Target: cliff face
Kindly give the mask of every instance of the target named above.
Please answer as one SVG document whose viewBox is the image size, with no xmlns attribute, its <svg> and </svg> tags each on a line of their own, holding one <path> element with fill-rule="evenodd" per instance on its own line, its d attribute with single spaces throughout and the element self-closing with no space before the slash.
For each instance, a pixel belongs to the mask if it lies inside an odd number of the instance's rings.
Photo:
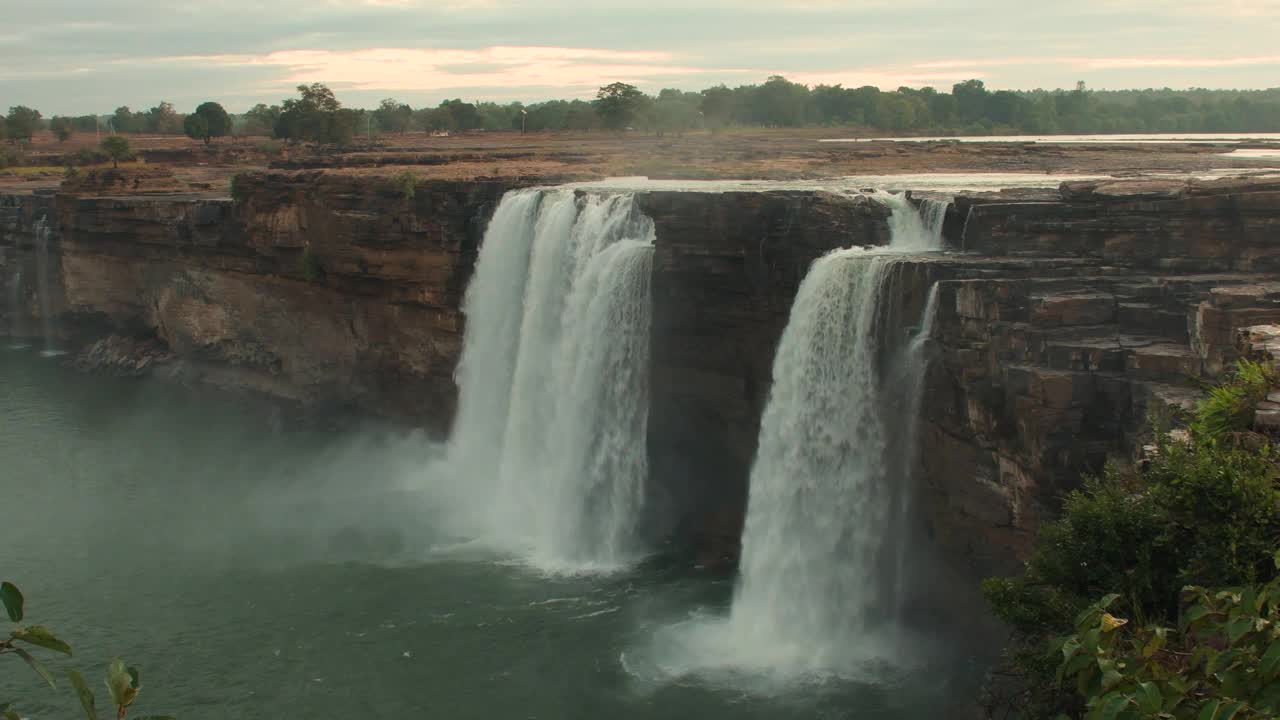
<svg viewBox="0 0 1280 720">
<path fill-rule="evenodd" d="M 509 185 L 496 182 L 424 182 L 410 190 L 389 182 L 314 173 L 240 176 L 234 192 L 243 200 L 185 195 L 82 197 L 60 195 L 53 210 L 60 247 L 60 284 L 64 301 L 57 312 L 67 333 L 82 341 L 113 334 L 157 339 L 177 358 L 166 372 L 218 384 L 247 388 L 312 405 L 355 409 L 403 418 L 442 430 L 447 426 L 455 399 L 452 372 L 461 344 L 460 301 L 487 217 Z"/>
<path fill-rule="evenodd" d="M 960 196 L 945 227 L 951 246 L 967 250 L 900 265 L 889 292 L 901 333 L 918 317 L 931 283 L 941 284 L 923 418 L 923 476 L 918 491 L 929 535 L 979 573 L 1006 569 L 1023 554 L 1034 529 L 1084 473 L 1139 446 L 1148 414 L 1187 406 L 1196 397 L 1187 378 L 1215 376 L 1236 358 L 1236 328 L 1280 323 L 1280 184 L 1224 182 L 1199 184 L 1083 183 L 1032 195 Z M 232 198 L 196 195 L 0 195 L 0 240 L 6 328 L 34 336 L 41 327 L 34 280 L 40 269 L 33 228 L 42 215 L 54 226 L 49 310 L 70 347 L 94 342 L 82 361 L 129 372 L 151 371 L 273 394 L 305 404 L 393 416 L 444 431 L 457 401 L 452 374 L 462 345 L 460 303 L 487 220 L 511 181 L 420 181 L 410 189 L 392 179 L 316 172 L 273 172 L 238 176 Z M 694 539 L 707 563 L 735 553 L 761 412 L 768 396 L 773 356 L 800 282 L 812 260 L 835 247 L 888 243 L 888 209 L 864 198 L 822 192 L 648 193 L 638 199 L 658 229 L 653 281 L 652 382 L 649 443 L 657 525 Z"/>
</svg>

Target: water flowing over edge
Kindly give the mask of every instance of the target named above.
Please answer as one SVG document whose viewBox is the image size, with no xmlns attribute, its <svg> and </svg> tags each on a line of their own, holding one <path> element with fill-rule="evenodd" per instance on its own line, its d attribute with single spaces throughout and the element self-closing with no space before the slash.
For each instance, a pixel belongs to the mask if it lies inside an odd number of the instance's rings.
<svg viewBox="0 0 1280 720">
<path fill-rule="evenodd" d="M 467 325 L 457 376 L 461 400 L 445 463 L 455 500 L 470 517 L 474 531 L 504 551 L 514 553 L 539 569 L 554 572 L 607 571 L 629 566 L 642 552 L 637 535 L 648 469 L 645 437 L 648 415 L 649 292 L 655 228 L 629 194 L 579 195 L 568 189 L 512 191 L 503 198 L 487 231 L 464 303 Z"/>
<path fill-rule="evenodd" d="M 940 250 L 947 202 L 923 201 L 919 210 L 907 196 L 877 192 L 874 197 L 891 208 L 889 248 L 838 248 L 815 261 L 800 286 L 775 357 L 771 393 L 762 418 L 756 458 L 752 468 L 741 564 L 733 604 L 727 618 L 697 618 L 659 631 L 649 652 L 657 672 L 672 675 L 766 675 L 779 680 L 839 676 L 883 679 L 917 641 L 901 626 L 902 597 L 907 591 L 910 485 L 918 456 L 917 428 L 928 360 L 927 343 L 938 303 L 936 283 L 930 288 L 916 336 L 904 344 L 895 339 L 897 274 L 908 254 Z"/>
</svg>

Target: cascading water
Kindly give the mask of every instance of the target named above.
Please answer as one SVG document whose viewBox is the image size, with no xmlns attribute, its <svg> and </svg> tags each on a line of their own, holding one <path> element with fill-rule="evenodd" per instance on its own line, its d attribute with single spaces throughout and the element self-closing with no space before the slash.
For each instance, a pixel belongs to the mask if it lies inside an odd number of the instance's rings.
<svg viewBox="0 0 1280 720">
<path fill-rule="evenodd" d="M 771 395 L 762 418 L 756 460 L 752 468 L 739 583 L 719 651 L 737 654 L 739 662 L 795 671 L 838 669 L 868 655 L 879 656 L 874 637 L 897 625 L 904 586 L 903 525 L 910 497 L 906 490 L 917 447 L 914 437 L 926 357 L 923 339 L 903 345 L 894 334 L 895 279 L 908 253 L 940 250 L 943 207 L 923 218 L 907 197 L 881 193 L 876 196 L 892 209 L 890 247 L 837 249 L 815 262 L 802 282 L 775 357 Z M 931 292 L 922 323 L 929 324 L 937 299 Z"/>
<path fill-rule="evenodd" d="M 459 370 L 460 408 L 447 459 L 453 471 L 484 487 L 480 513 L 488 534 L 528 555 L 536 565 L 554 569 L 613 568 L 633 558 L 637 550 L 636 521 L 640 514 L 647 467 L 645 437 L 648 409 L 649 282 L 655 229 L 629 194 L 576 196 L 571 190 L 532 190 L 509 193 L 502 201 L 486 235 L 464 305 L 468 325 Z"/>
<path fill-rule="evenodd" d="M 48 355 L 59 354 L 54 341 L 52 304 L 50 275 L 52 262 L 50 252 L 50 244 L 52 232 L 46 217 L 41 216 L 33 226 L 36 252 L 37 270 L 37 290 L 40 309 L 44 347 L 43 354 Z"/>
</svg>

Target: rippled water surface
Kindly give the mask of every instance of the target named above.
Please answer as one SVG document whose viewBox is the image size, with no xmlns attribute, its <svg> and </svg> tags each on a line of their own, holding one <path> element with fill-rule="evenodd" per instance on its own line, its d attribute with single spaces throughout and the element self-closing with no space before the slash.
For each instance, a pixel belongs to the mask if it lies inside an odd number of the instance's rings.
<svg viewBox="0 0 1280 720">
<path fill-rule="evenodd" d="M 337 432 L 286 430 L 263 406 L 167 385 L 76 375 L 27 350 L 0 354 L 0 532 L 1 573 L 27 592 L 29 621 L 50 625 L 76 645 L 75 665 L 96 677 L 111 655 L 121 654 L 143 671 L 139 713 L 167 712 L 182 718 L 736 718 L 933 718 L 951 716 L 982 670 L 963 650 L 918 647 L 909 666 L 871 661 L 857 677 L 775 677 L 737 670 L 731 656 L 716 673 L 690 674 L 682 656 L 687 622 L 724 615 L 732 583 L 658 561 L 612 576 L 548 577 L 481 548 L 479 543 L 449 528 L 450 509 L 438 501 L 424 470 L 437 450 L 414 433 L 377 429 Z M 19 699 L 24 714 L 34 718 L 76 717 L 68 689 L 49 691 L 16 662 L 0 665 L 0 697 Z"/>
</svg>

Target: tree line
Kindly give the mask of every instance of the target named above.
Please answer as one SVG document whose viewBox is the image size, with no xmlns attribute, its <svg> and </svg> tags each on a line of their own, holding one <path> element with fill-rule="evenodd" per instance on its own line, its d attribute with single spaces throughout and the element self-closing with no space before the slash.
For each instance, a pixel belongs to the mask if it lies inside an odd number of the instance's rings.
<svg viewBox="0 0 1280 720">
<path fill-rule="evenodd" d="M 1070 90 L 992 91 L 979 79 L 957 83 L 947 92 L 928 87 L 885 91 L 873 86 L 803 85 L 776 75 L 759 84 L 712 87 L 696 92 L 665 88 L 653 96 L 620 81 L 600 88 L 595 100 L 555 100 L 526 104 L 449 99 L 433 107 L 416 108 L 390 97 L 372 109 L 344 108 L 331 89 L 320 83 L 298 86 L 298 96 L 274 105 L 258 104 L 243 114 L 230 115 L 215 102 L 204 103 L 192 114 L 182 115 L 167 101 L 141 112 L 122 106 L 109 115 L 56 116 L 45 121 L 38 110 L 16 105 L 0 121 L 0 139 L 27 141 L 34 132 L 47 128 L 62 140 L 74 132 L 184 134 L 205 140 L 226 135 L 256 135 L 343 145 L 364 134 L 421 131 L 585 131 L 603 129 L 678 133 L 695 129 L 719 130 L 730 127 L 844 127 L 861 134 L 884 133 L 944 135 L 1099 133 L 1280 132 L 1280 87 L 1267 90 L 1162 89 L 1095 91 L 1080 83 Z"/>
</svg>

